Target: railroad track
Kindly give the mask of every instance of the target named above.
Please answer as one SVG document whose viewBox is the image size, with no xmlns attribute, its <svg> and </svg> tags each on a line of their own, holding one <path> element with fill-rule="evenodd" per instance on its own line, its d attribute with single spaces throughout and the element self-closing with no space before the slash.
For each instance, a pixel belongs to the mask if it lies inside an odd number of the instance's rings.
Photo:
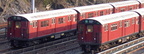
<svg viewBox="0 0 144 54">
<path fill-rule="evenodd" d="M 0 30 L 0 44 L 2 44 L 9 42 L 8 41 L 6 36 L 6 32 L 2 30 L 1 32 Z M 0 45 L 0 46 L 1 46 L 2 45 Z"/>
<path fill-rule="evenodd" d="M 137 49 L 144 46 L 144 37 L 140 37 L 142 38 L 139 38 L 135 40 L 131 41 L 127 43 L 125 43 L 123 44 L 109 49 L 98 53 L 96 54 L 125 54 Z M 93 53 L 94 53 L 94 52 L 93 51 Z"/>
<path fill-rule="evenodd" d="M 127 53 L 128 54 L 144 54 L 144 50 L 143 52 L 144 48 L 144 45 L 143 47 L 141 47 L 137 49 Z"/>
<path fill-rule="evenodd" d="M 44 53 L 50 54 L 65 53 L 72 52 L 79 53 L 77 54 L 81 53 L 81 49 L 76 39 L 76 36 L 74 36 L 72 37 L 66 38 L 54 41 L 42 44 L 29 47 L 16 50 L 10 50 L 6 52 L 3 52 L 3 54 L 46 54 Z M 47 53 L 48 52 L 50 53 Z"/>
<path fill-rule="evenodd" d="M 73 39 L 74 40 L 67 41 L 62 43 L 56 44 L 56 45 L 48 46 L 48 47 L 41 48 L 37 50 L 33 50 L 34 51 L 27 52 L 23 54 L 46 54 L 47 53 L 47 54 L 64 54 L 67 53 L 68 54 L 68 53 L 75 54 L 77 53 L 76 51 L 81 51 L 81 49 L 77 42 L 76 39 Z M 75 51 L 74 51 L 75 50 Z M 76 52 L 76 53 L 75 52 Z"/>
<path fill-rule="evenodd" d="M 7 22 L 3 22 L 5 23 L 0 23 L 0 29 L 3 28 L 7 27 Z"/>
</svg>

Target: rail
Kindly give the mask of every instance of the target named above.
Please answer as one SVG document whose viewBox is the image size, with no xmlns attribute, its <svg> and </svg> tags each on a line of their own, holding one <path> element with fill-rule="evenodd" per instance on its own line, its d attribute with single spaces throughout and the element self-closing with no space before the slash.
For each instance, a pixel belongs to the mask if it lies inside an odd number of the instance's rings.
<svg viewBox="0 0 144 54">
<path fill-rule="evenodd" d="M 31 53 L 29 54 L 34 53 L 34 54 L 37 53 L 41 53 L 45 51 L 48 51 L 52 53 L 55 51 L 56 54 L 56 49 L 57 50 L 60 50 L 58 51 L 57 52 L 60 52 L 61 49 L 67 49 L 67 48 L 63 46 L 69 46 L 69 45 L 73 46 L 74 45 L 76 46 L 73 47 L 76 48 L 76 47 L 79 48 L 78 45 L 75 45 L 76 44 L 79 44 L 77 43 L 76 42 L 75 38 L 76 40 L 76 36 L 72 36 L 74 37 L 66 38 L 59 40 L 54 41 L 42 44 L 29 47 L 16 50 L 11 50 L 7 52 L 3 53 L 4 54 L 18 54 L 23 53 L 21 54 L 29 53 L 27 54 Z M 57 47 L 62 47 L 60 48 Z M 71 42 L 71 43 L 70 44 L 70 42 Z M 53 49 L 53 50 L 52 51 L 52 49 Z"/>
<path fill-rule="evenodd" d="M 144 46 L 144 41 L 143 41 L 139 43 L 126 48 L 116 52 L 113 54 L 122 54 L 127 53 L 131 51 L 135 50 L 143 46 Z"/>
<path fill-rule="evenodd" d="M 7 27 L 7 22 L 3 22 L 5 23 L 0 23 L 0 29 Z"/>
<path fill-rule="evenodd" d="M 113 54 L 113 53 L 117 53 L 118 52 L 120 53 L 121 52 L 121 53 L 124 53 L 132 50 L 131 49 L 135 49 L 141 46 L 143 46 L 143 43 L 144 43 L 144 37 L 138 38 L 139 39 L 134 40 L 127 43 L 112 48 L 101 52 L 97 54 Z M 138 47 L 135 48 L 134 46 L 137 46 L 135 44 L 140 44 L 140 45 L 137 45 Z M 128 48 L 127 47 L 131 47 L 131 49 L 129 48 L 130 50 L 128 50 Z M 142 44 L 142 45 L 141 45 Z M 126 50 L 127 49 L 127 50 Z"/>
</svg>

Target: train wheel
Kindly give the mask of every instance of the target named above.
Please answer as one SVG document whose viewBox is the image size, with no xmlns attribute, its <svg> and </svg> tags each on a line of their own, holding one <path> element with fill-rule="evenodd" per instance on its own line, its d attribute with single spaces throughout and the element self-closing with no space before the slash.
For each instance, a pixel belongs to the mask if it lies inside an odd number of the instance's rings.
<svg viewBox="0 0 144 54">
<path fill-rule="evenodd" d="M 34 42 L 30 41 L 32 42 L 28 42 L 29 47 L 30 46 L 33 46 L 34 44 Z"/>
<path fill-rule="evenodd" d="M 95 50 L 91 50 L 90 54 L 95 54 Z"/>
<path fill-rule="evenodd" d="M 17 48 L 20 47 L 18 43 L 18 41 L 12 40 L 11 41 L 11 45 L 13 48 Z"/>
<path fill-rule="evenodd" d="M 89 53 L 90 51 L 91 53 L 91 46 L 87 45 L 85 47 L 85 52 Z"/>
<path fill-rule="evenodd" d="M 83 51 L 85 52 L 83 53 L 90 53 L 91 47 L 87 45 L 79 45 L 81 46 Z"/>
</svg>

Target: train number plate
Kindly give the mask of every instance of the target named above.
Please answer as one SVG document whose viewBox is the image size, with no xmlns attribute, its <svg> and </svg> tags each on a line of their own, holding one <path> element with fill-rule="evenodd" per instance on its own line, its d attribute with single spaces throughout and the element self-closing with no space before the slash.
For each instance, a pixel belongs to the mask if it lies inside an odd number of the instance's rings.
<svg viewBox="0 0 144 54">
<path fill-rule="evenodd" d="M 56 36 L 55 34 L 55 39 L 57 39 L 61 37 L 60 33 L 59 35 L 58 33 Z"/>
</svg>

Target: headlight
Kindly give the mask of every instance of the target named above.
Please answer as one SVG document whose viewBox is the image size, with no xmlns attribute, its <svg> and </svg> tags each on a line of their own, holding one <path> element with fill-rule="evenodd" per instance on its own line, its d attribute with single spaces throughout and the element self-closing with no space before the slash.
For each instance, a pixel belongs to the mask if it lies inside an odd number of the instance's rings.
<svg viewBox="0 0 144 54">
<path fill-rule="evenodd" d="M 9 34 L 12 35 L 12 33 Z"/>
<path fill-rule="evenodd" d="M 80 39 L 85 39 L 83 37 Z"/>
<path fill-rule="evenodd" d="M 51 38 L 54 38 L 54 36 L 51 36 Z"/>
<path fill-rule="evenodd" d="M 23 36 L 23 34 L 20 35 Z"/>
<path fill-rule="evenodd" d="M 93 39 L 96 40 L 96 38 Z"/>
<path fill-rule="evenodd" d="M 65 33 L 60 34 L 63 36 L 64 34 Z"/>
</svg>

